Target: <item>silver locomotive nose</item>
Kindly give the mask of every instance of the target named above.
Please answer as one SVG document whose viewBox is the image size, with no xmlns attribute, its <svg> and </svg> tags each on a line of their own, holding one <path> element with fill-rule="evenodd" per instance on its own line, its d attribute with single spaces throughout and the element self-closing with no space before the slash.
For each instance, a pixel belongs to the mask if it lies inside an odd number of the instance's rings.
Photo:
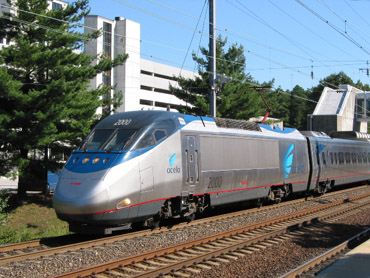
<svg viewBox="0 0 370 278">
<path fill-rule="evenodd" d="M 108 201 L 108 193 L 104 181 L 85 178 L 74 179 L 68 178 L 63 178 L 63 175 L 59 180 L 54 195 L 53 205 L 58 215 L 59 214 L 90 214 L 106 210 Z"/>
</svg>

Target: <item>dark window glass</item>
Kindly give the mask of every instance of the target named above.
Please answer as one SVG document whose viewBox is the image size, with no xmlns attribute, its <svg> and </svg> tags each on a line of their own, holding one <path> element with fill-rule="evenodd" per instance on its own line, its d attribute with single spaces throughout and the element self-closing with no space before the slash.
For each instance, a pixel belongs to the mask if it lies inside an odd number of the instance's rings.
<svg viewBox="0 0 370 278">
<path fill-rule="evenodd" d="M 361 153 L 358 153 L 358 163 L 362 163 L 362 157 Z"/>
<path fill-rule="evenodd" d="M 346 164 L 350 164 L 351 162 L 351 156 L 349 152 L 346 152 L 345 155 L 346 160 Z"/>
<path fill-rule="evenodd" d="M 137 146 L 136 145 L 136 149 L 139 149 L 149 147 L 155 144 L 152 134 L 148 134 L 150 135 L 146 135 L 142 138 L 140 140 Z"/>
<path fill-rule="evenodd" d="M 86 141 L 82 146 L 81 149 L 82 151 L 95 150 L 101 150 L 108 138 L 113 134 L 114 130 L 112 129 L 97 129 L 92 132 L 88 137 Z"/>
<path fill-rule="evenodd" d="M 134 136 L 137 130 L 133 130 L 119 129 L 104 147 L 104 150 L 111 151 L 117 151 L 125 149 L 130 142 L 131 140 Z"/>
<path fill-rule="evenodd" d="M 166 132 L 165 130 L 157 130 L 154 132 L 154 136 L 157 143 L 162 140 L 166 138 L 167 137 Z"/>
<path fill-rule="evenodd" d="M 62 5 L 58 3 L 53 2 L 52 5 L 52 9 L 57 10 L 61 10 L 62 9 Z"/>
</svg>

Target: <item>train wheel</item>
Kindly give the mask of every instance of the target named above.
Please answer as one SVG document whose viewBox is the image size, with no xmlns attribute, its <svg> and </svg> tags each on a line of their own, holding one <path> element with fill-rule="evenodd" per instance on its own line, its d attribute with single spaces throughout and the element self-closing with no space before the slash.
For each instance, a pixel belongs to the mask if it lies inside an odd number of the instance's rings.
<svg viewBox="0 0 370 278">
<path fill-rule="evenodd" d="M 256 200 L 255 203 L 256 207 L 261 208 L 263 205 L 263 199 L 260 198 Z"/>
<path fill-rule="evenodd" d="M 188 223 L 194 220 L 195 218 L 195 213 L 193 213 L 191 214 L 184 217 L 184 218 Z"/>
</svg>

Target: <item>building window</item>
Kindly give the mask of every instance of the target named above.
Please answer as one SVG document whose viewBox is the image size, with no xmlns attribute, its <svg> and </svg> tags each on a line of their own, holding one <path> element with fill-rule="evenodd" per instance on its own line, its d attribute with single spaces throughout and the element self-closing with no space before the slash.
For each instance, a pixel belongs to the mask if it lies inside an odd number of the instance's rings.
<svg viewBox="0 0 370 278">
<path fill-rule="evenodd" d="M 149 72 L 150 71 L 141 70 L 141 74 L 152 76 L 153 76 L 153 73 Z"/>
<path fill-rule="evenodd" d="M 140 104 L 143 105 L 153 106 L 153 101 L 148 100 L 140 99 Z"/>
<path fill-rule="evenodd" d="M 169 90 L 162 89 L 158 88 L 154 88 L 155 93 L 156 92 L 168 94 L 172 94 L 173 93 Z"/>
<path fill-rule="evenodd" d="M 52 9 L 57 10 L 62 10 L 62 8 L 63 8 L 61 4 L 53 2 L 52 5 Z"/>
<path fill-rule="evenodd" d="M 142 90 L 153 91 L 153 88 L 148 86 L 141 85 L 140 87 Z"/>
<path fill-rule="evenodd" d="M 104 53 L 107 57 L 107 58 L 111 59 L 112 55 L 111 47 L 112 37 L 112 24 L 105 22 L 103 22 L 103 49 Z"/>
</svg>

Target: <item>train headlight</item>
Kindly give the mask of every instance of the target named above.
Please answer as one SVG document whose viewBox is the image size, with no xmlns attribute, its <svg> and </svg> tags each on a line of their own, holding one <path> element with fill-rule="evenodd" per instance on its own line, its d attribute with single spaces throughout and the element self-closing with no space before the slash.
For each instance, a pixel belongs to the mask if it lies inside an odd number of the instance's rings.
<svg viewBox="0 0 370 278">
<path fill-rule="evenodd" d="M 84 159 L 83 159 L 82 163 L 85 164 L 89 161 L 89 158 L 87 157 Z"/>
<path fill-rule="evenodd" d="M 99 162 L 100 158 L 98 157 L 96 158 L 92 161 L 93 164 L 97 164 L 95 163 Z"/>
<path fill-rule="evenodd" d="M 125 198 L 124 200 L 120 202 L 117 206 L 117 208 L 123 208 L 129 206 L 131 204 L 131 200 L 129 198 Z"/>
</svg>

